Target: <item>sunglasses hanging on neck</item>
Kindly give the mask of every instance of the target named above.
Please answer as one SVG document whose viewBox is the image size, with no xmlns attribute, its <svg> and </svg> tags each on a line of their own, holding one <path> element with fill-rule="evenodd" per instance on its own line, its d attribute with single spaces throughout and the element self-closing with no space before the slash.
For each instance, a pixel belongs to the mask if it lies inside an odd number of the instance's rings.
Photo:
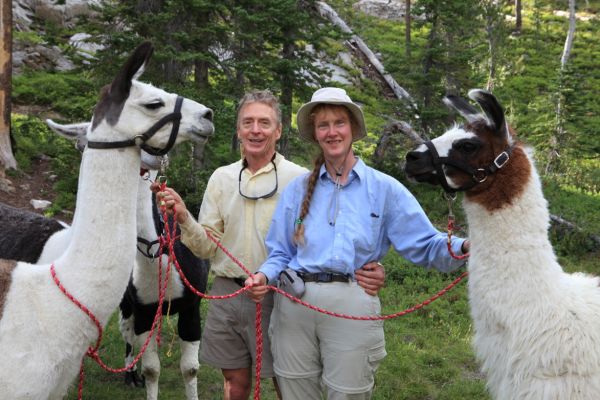
<svg viewBox="0 0 600 400">
<path fill-rule="evenodd" d="M 263 195 L 259 196 L 250 196 L 243 193 L 241 185 L 242 178 L 242 174 L 245 169 L 248 168 L 248 163 L 246 159 L 243 160 L 243 165 L 240 171 L 238 179 L 238 186 L 239 194 L 246 199 L 251 200 L 267 199 L 274 196 L 277 192 L 278 188 L 278 178 L 277 169 L 276 165 L 274 161 L 276 156 L 276 152 L 270 160 L 272 164 L 275 177 L 275 185 L 273 190 Z"/>
</svg>

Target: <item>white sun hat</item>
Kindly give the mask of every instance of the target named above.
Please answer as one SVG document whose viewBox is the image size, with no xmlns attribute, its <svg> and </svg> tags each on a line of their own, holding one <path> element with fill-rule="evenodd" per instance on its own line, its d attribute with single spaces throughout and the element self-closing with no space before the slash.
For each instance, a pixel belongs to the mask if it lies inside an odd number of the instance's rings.
<svg viewBox="0 0 600 400">
<path fill-rule="evenodd" d="M 366 136 L 366 128 L 363 113 L 359 106 L 352 102 L 344 89 L 332 87 L 326 87 L 316 90 L 312 96 L 311 101 L 301 106 L 296 117 L 299 135 L 313 143 L 317 143 L 314 137 L 314 127 L 311 115 L 313 108 L 319 104 L 326 104 L 343 105 L 351 112 L 358 126 L 353 126 L 353 141 L 356 141 Z"/>
</svg>

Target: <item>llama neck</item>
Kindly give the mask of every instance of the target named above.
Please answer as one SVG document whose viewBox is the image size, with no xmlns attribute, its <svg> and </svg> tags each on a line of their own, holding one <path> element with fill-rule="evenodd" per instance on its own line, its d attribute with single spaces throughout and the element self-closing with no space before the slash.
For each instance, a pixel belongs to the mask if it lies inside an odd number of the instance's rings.
<svg viewBox="0 0 600 400">
<path fill-rule="evenodd" d="M 117 305 L 125 289 L 133 265 L 136 233 L 136 196 L 138 188 L 137 182 L 140 162 L 139 148 L 132 148 L 104 150 L 87 149 L 84 153 L 81 166 L 76 208 L 74 219 L 72 240 L 67 250 L 55 263 L 57 272 L 61 280 L 74 296 L 95 310 L 106 312 L 97 316 L 106 320 Z"/>
<path fill-rule="evenodd" d="M 493 207 L 481 202 L 481 197 L 465 196 L 464 206 L 469 226 L 469 237 L 472 243 L 469 268 L 475 272 L 485 270 L 501 279 L 509 275 L 520 277 L 517 279 L 539 279 L 544 275 L 536 272 L 553 273 L 560 270 L 555 258 L 548 236 L 549 214 L 546 201 L 543 195 L 540 179 L 531 162 L 527 161 L 529 176 L 520 178 L 519 186 L 512 182 L 506 182 L 500 177 L 493 182 L 494 185 L 501 185 L 505 190 L 505 197 L 510 198 L 500 207 Z M 506 188 L 514 190 L 512 197 Z M 510 179 L 514 179 L 514 174 L 507 173 Z"/>
<path fill-rule="evenodd" d="M 147 179 L 141 178 L 138 181 L 137 208 L 137 236 L 151 242 L 158 238 L 155 225 L 153 211 L 152 196 L 150 188 L 151 182 L 157 177 L 157 171 L 151 171 Z M 159 246 L 155 245 L 149 251 L 157 251 L 158 247 Z M 144 258 L 145 257 L 138 252 L 135 256 Z M 145 249 L 145 245 L 141 244 L 141 248 Z"/>
</svg>

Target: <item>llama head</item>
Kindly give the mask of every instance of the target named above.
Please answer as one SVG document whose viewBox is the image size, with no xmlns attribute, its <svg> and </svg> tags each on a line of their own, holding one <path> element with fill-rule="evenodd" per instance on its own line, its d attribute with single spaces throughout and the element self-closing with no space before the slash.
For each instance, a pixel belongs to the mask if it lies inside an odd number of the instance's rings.
<svg viewBox="0 0 600 400">
<path fill-rule="evenodd" d="M 194 101 L 163 90 L 137 80 L 142 73 L 153 51 L 152 45 L 146 42 L 140 45 L 127 60 L 111 84 L 102 89 L 100 101 L 96 104 L 92 121 L 87 133 L 88 147 L 98 148 L 125 147 L 129 145 L 138 145 L 152 154 L 164 154 L 175 144 L 185 140 L 205 140 L 213 134 L 212 110 Z"/>
<path fill-rule="evenodd" d="M 51 130 L 59 135 L 75 142 L 75 147 L 81 152 L 83 152 L 88 143 L 87 134 L 92 122 L 84 122 L 68 124 L 60 124 L 50 119 L 46 119 L 46 123 Z M 159 170 L 163 165 L 167 156 L 159 156 L 150 154 L 142 149 L 141 154 L 141 168 L 147 170 Z"/>
<path fill-rule="evenodd" d="M 505 119 L 503 108 L 491 93 L 478 89 L 469 91 L 469 97 L 478 103 L 484 113 L 478 110 L 467 101 L 457 96 L 447 96 L 444 100 L 445 104 L 459 112 L 468 122 L 463 125 L 456 125 L 437 138 L 419 145 L 416 149 L 407 154 L 405 172 L 410 180 L 441 185 L 446 192 L 466 191 L 473 192 L 483 191 L 491 186 L 499 171 L 512 163 L 514 140 Z"/>
</svg>

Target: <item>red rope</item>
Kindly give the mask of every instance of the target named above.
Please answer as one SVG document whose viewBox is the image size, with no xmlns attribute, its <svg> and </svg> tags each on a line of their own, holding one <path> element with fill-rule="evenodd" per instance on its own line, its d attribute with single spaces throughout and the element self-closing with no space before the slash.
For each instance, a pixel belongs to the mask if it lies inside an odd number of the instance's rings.
<svg viewBox="0 0 600 400">
<path fill-rule="evenodd" d="M 450 214 L 448 217 L 447 236 L 447 246 L 449 253 L 451 257 L 458 260 L 462 260 L 469 257 L 469 253 L 468 253 L 461 255 L 457 255 L 453 252 L 452 247 L 452 243 L 451 239 L 453 234 L 454 226 L 454 219 L 453 215 Z"/>
</svg>

